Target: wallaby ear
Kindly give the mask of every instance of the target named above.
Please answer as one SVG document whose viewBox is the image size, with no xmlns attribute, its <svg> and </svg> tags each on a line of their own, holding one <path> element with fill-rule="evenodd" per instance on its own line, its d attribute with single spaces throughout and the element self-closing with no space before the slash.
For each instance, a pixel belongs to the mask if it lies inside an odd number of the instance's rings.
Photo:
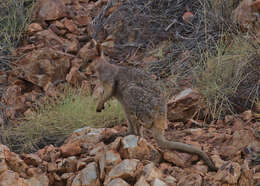
<svg viewBox="0 0 260 186">
<path fill-rule="evenodd" d="M 95 49 L 96 48 L 98 56 L 101 56 L 99 57 L 104 58 L 104 55 L 102 47 L 100 44 L 100 42 L 99 44 L 96 40 L 92 39 L 92 41 L 94 45 Z"/>
<path fill-rule="evenodd" d="M 103 45 L 99 45 L 100 49 L 99 47 L 100 55 L 100 57 L 104 59 L 104 52 L 102 46 Z"/>
<path fill-rule="evenodd" d="M 98 45 L 96 40 L 94 39 L 92 39 L 92 40 L 94 47 L 98 47 L 96 46 Z"/>
</svg>

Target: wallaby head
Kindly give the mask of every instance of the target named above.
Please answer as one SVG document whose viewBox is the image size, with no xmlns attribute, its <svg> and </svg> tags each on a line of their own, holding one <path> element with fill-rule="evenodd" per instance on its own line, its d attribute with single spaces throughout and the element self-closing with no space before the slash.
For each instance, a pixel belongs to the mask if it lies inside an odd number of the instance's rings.
<svg viewBox="0 0 260 186">
<path fill-rule="evenodd" d="M 94 47 L 97 52 L 97 56 L 95 58 L 91 60 L 89 66 L 88 64 L 88 69 L 91 73 L 95 73 L 99 67 L 105 64 L 108 64 L 107 60 L 105 58 L 103 50 L 101 45 L 98 43 L 93 39 L 92 41 L 94 45 Z"/>
</svg>

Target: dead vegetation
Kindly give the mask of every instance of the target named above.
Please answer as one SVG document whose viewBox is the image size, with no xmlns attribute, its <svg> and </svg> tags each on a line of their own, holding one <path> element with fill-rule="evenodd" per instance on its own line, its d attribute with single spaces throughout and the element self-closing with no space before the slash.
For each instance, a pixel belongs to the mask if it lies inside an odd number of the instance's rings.
<svg viewBox="0 0 260 186">
<path fill-rule="evenodd" d="M 98 40 L 102 40 L 103 32 L 107 35 L 112 35 L 115 40 L 115 46 L 116 54 L 106 53 L 112 58 L 116 58 L 120 60 L 126 60 L 127 56 L 131 57 L 139 51 L 146 52 L 144 55 L 155 55 L 152 50 L 161 46 L 162 55 L 159 61 L 150 62 L 149 70 L 159 76 L 164 77 L 181 72 L 181 76 L 187 74 L 187 69 L 191 69 L 191 62 L 200 59 L 203 55 L 216 51 L 216 43 L 224 33 L 233 32 L 236 28 L 231 22 L 230 16 L 231 12 L 228 15 L 226 10 L 231 9 L 225 2 L 222 2 L 221 9 L 216 7 L 216 5 L 210 1 L 188 0 L 179 1 L 143 0 L 123 1 L 114 12 L 107 17 L 102 13 L 111 7 L 116 6 L 118 2 L 114 1 L 110 1 L 103 9 L 99 15 L 93 21 L 94 33 L 92 37 Z M 183 15 L 188 12 L 192 13 L 190 20 L 184 20 Z M 185 61 L 182 55 L 187 51 L 189 56 Z M 140 61 L 130 61 L 130 63 L 134 63 L 139 66 Z M 238 6 L 235 3 L 232 7 Z M 163 41 L 166 44 L 162 45 Z"/>
<path fill-rule="evenodd" d="M 254 105 L 259 98 L 260 93 L 258 80 L 259 43 L 254 42 L 254 34 L 244 35 L 231 18 L 232 12 L 238 5 L 239 1 L 202 1 L 198 0 L 186 1 L 165 1 L 155 0 L 151 1 L 145 0 L 124 1 L 118 5 L 118 1 L 110 1 L 102 10 L 93 22 L 94 34 L 92 37 L 101 40 L 104 35 L 113 35 L 115 42 L 114 53 L 107 53 L 110 58 L 120 62 L 124 61 L 135 66 L 144 67 L 161 79 L 167 84 L 163 85 L 168 88 L 169 95 L 175 94 L 181 90 L 185 80 L 185 87 L 192 86 L 199 89 L 204 96 L 210 110 L 211 119 L 222 117 L 227 114 L 239 113 L 247 109 L 252 109 Z M 113 13 L 106 17 L 105 12 L 114 6 L 119 6 Z M 154 60 L 143 64 L 142 60 L 149 55 Z M 193 15 L 188 19 L 184 19 L 185 12 Z"/>
<path fill-rule="evenodd" d="M 23 34 L 26 26 L 30 21 L 30 17 L 32 10 L 33 4 L 33 0 L 4 0 L 0 2 L 0 41 L 1 39 L 0 48 L 0 71 L 7 70 L 5 69 L 10 69 L 10 64 L 12 60 L 14 60 L 13 56 L 10 53 L 15 52 L 16 47 L 20 44 L 22 40 L 24 35 Z"/>
</svg>

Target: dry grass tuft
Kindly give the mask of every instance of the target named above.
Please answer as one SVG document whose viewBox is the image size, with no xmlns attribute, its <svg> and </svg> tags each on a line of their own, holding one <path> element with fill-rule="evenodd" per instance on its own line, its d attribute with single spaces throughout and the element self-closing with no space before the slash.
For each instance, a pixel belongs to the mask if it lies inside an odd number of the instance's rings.
<svg viewBox="0 0 260 186">
<path fill-rule="evenodd" d="M 30 15 L 31 15 L 34 2 L 34 0 L 1 0 L 0 5 L 0 41 L 1 39 L 0 48 L 0 71 L 10 68 L 10 60 L 12 60 L 11 55 L 10 55 L 14 50 L 20 43 L 24 35 L 23 35 L 25 28 L 30 21 Z"/>
<path fill-rule="evenodd" d="M 74 91 L 70 90 L 64 94 L 62 99 L 57 101 L 50 98 L 45 102 L 48 103 L 43 105 L 30 115 L 26 117 L 24 121 L 17 126 L 13 127 L 8 126 L 8 128 L 2 130 L 0 138 L 3 144 L 7 144 L 14 152 L 30 152 L 35 151 L 49 144 L 60 145 L 66 136 L 71 133 L 76 129 L 86 126 L 97 127 L 110 127 L 123 121 L 124 117 L 120 104 L 116 100 L 112 100 L 105 105 L 105 110 L 100 113 L 96 113 L 95 109 L 96 107 L 96 101 L 90 96 L 85 96 L 79 91 Z"/>
<path fill-rule="evenodd" d="M 228 45 L 220 41 L 217 45 L 217 55 L 207 57 L 199 66 L 195 71 L 194 75 L 196 79 L 195 86 L 199 88 L 200 92 L 204 95 L 210 109 L 210 113 L 214 120 L 227 114 L 241 112 L 246 109 L 252 109 L 253 106 L 260 97 L 260 84 L 259 80 L 260 74 L 260 45 L 252 40 L 241 35 L 233 37 L 232 42 Z"/>
</svg>

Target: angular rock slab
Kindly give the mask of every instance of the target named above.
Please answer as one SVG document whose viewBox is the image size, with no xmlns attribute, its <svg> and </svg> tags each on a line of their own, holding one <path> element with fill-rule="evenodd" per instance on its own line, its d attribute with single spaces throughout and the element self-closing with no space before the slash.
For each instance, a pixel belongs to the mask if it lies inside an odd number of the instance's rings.
<svg viewBox="0 0 260 186">
<path fill-rule="evenodd" d="M 239 164 L 234 162 L 229 162 L 221 167 L 218 171 L 214 178 L 217 181 L 225 182 L 229 184 L 237 184 L 241 174 L 241 168 Z"/>
<path fill-rule="evenodd" d="M 140 160 L 134 159 L 125 159 L 119 164 L 113 167 L 107 176 L 106 176 L 104 184 L 105 186 L 113 179 L 117 178 L 121 178 L 127 180 L 125 179 L 135 180 L 135 177 L 140 174 L 141 171 L 143 167 L 142 162 L 141 164 Z"/>
<path fill-rule="evenodd" d="M 130 159 L 149 160 L 155 162 L 159 162 L 161 158 L 161 154 L 159 153 L 157 149 L 156 149 L 143 138 L 133 135 L 128 135 L 121 140 L 121 147 L 119 151 L 123 158 L 126 159 Z"/>
<path fill-rule="evenodd" d="M 98 186 L 100 185 L 99 174 L 97 166 L 98 165 L 94 162 L 87 164 L 86 168 L 82 169 L 76 176 L 73 180 L 71 186 Z"/>
<path fill-rule="evenodd" d="M 117 179 L 113 179 L 108 185 L 109 186 L 131 186 L 129 184 L 122 179 L 120 178 L 115 178 Z"/>
</svg>

